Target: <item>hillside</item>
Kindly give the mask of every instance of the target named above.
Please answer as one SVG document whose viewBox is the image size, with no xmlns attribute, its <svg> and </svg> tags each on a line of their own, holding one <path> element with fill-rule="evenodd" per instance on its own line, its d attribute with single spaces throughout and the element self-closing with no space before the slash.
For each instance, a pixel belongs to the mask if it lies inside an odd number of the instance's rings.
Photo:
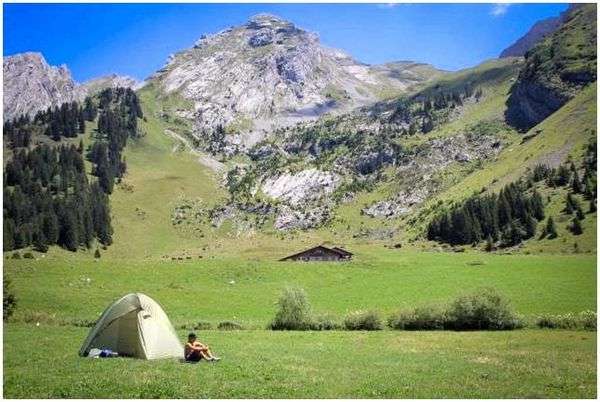
<svg viewBox="0 0 600 402">
<path fill-rule="evenodd" d="M 564 17 L 564 21 L 560 28 L 546 38 L 527 53 L 524 67 L 511 91 L 511 95 L 507 103 L 506 119 L 510 124 L 523 131 L 530 128 L 547 117 L 574 96 L 583 87 L 596 80 L 597 59 L 596 48 L 597 39 L 596 4 L 583 4 L 570 8 Z"/>
<path fill-rule="evenodd" d="M 177 54 L 138 91 L 144 118 L 138 121 L 139 134 L 130 139 L 122 154 L 128 168 L 110 196 L 114 243 L 101 252 L 111 258 L 198 258 L 226 253 L 234 247 L 251 253 L 281 249 L 292 250 L 318 242 L 397 244 L 419 248 L 435 248 L 439 245 L 425 241 L 427 225 L 439 213 L 455 206 L 473 194 L 496 194 L 506 185 L 526 177 L 537 164 L 555 168 L 562 164 L 582 162 L 584 149 L 595 137 L 595 84 L 570 88 L 573 99 L 527 132 L 520 133 L 506 123 L 518 90 L 532 70 L 532 57 L 489 60 L 475 67 L 448 74 L 427 65 L 403 61 L 368 67 L 321 46 L 316 36 L 276 17 L 260 15 L 243 25 L 200 40 L 194 48 Z M 299 81 L 280 75 L 278 89 L 306 91 L 291 104 L 282 103 L 265 115 L 263 109 L 248 109 L 253 122 L 280 117 L 310 100 L 314 89 L 343 77 L 359 87 L 369 81 L 367 98 L 350 96 L 341 109 L 278 124 L 256 136 L 233 122 L 247 99 L 216 85 L 217 80 L 197 75 L 214 63 L 225 63 L 232 71 L 255 71 L 241 77 L 236 90 L 272 98 L 269 86 L 251 78 L 279 58 L 304 68 L 317 59 L 329 66 L 306 70 Z M 536 235 L 512 251 L 595 252 L 595 212 L 581 222 L 584 234 L 574 237 L 567 228 L 570 219 L 560 211 L 568 190 L 540 187 L 548 213 L 557 219 L 559 237 L 554 240 L 538 240 Z M 536 54 L 548 46 L 571 49 L 576 38 L 590 32 L 583 25 L 591 15 L 589 6 L 570 8 L 563 25 L 529 53 Z M 584 63 L 592 56 L 583 48 L 569 56 L 570 64 Z M 123 79 L 116 76 L 91 82 L 90 87 L 114 86 Z M 97 121 L 82 136 L 85 147 L 93 143 Z M 537 78 L 544 71 L 553 73 L 555 58 L 532 73 Z M 253 139 L 243 147 L 231 146 L 238 135 Z M 200 108 L 211 108 L 221 120 L 206 119 Z M 46 135 L 39 134 L 32 145 L 53 143 Z M 62 139 L 60 143 L 78 143 L 80 137 Z M 307 46 L 301 55 L 293 48 Z M 371 83 L 359 70 L 377 81 Z M 220 113 L 222 107 L 235 113 Z"/>
</svg>

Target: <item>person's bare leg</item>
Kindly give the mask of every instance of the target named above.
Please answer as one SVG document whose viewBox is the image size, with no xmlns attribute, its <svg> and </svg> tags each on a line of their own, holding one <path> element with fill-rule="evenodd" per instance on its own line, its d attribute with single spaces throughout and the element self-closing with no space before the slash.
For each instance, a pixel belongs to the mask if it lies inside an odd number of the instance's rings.
<svg viewBox="0 0 600 402">
<path fill-rule="evenodd" d="M 205 351 L 205 353 L 209 356 L 211 360 L 219 360 L 221 359 L 213 355 L 209 348 L 206 348 Z"/>
<path fill-rule="evenodd" d="M 203 359 L 208 360 L 213 360 L 213 358 L 210 354 L 205 351 L 207 350 L 201 350 L 203 351 L 199 351 L 199 353 L 202 357 Z"/>
</svg>

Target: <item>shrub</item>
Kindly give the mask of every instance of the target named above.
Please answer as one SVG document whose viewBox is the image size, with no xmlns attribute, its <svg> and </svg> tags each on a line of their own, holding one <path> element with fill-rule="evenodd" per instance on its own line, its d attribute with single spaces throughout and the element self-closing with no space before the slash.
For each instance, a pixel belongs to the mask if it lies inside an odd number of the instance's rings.
<svg viewBox="0 0 600 402">
<path fill-rule="evenodd" d="M 101 254 L 98 248 L 97 248 L 94 253 L 94 258 L 98 259 L 101 258 Z"/>
<path fill-rule="evenodd" d="M 447 328 L 457 330 L 505 330 L 519 328 L 523 326 L 517 315 L 513 311 L 507 299 L 492 288 L 483 288 L 469 295 L 465 295 L 458 298 L 453 302 L 447 312 Z"/>
<path fill-rule="evenodd" d="M 379 330 L 383 329 L 383 324 L 377 312 L 372 310 L 370 311 L 358 311 L 352 312 L 347 315 L 344 320 L 343 325 L 346 330 Z"/>
<path fill-rule="evenodd" d="M 210 322 L 206 321 L 200 321 L 193 325 L 193 329 L 196 330 L 208 330 L 212 329 L 212 325 Z"/>
<path fill-rule="evenodd" d="M 29 252 L 25 252 L 23 255 L 23 258 L 28 259 L 33 259 L 35 258 L 33 254 L 34 253 Z"/>
<path fill-rule="evenodd" d="M 16 307 L 16 298 L 12 291 L 11 283 L 8 277 L 4 276 L 3 279 L 3 320 L 6 321 L 13 314 Z"/>
<path fill-rule="evenodd" d="M 312 313 L 310 304 L 303 289 L 299 288 L 285 288 L 278 301 L 278 310 L 274 318 L 269 327 L 274 330 L 307 330 L 311 328 L 312 322 Z"/>
<path fill-rule="evenodd" d="M 82 319 L 72 319 L 64 323 L 66 325 L 71 325 L 77 327 L 83 327 L 87 328 L 95 326 L 96 322 L 96 320 Z"/>
<path fill-rule="evenodd" d="M 591 330 L 595 331 L 597 328 L 597 313 L 593 311 L 588 310 L 581 312 L 579 315 L 579 319 L 581 327 L 586 330 Z"/>
<path fill-rule="evenodd" d="M 19 252 L 15 252 L 12 254 L 12 258 L 15 259 L 21 259 L 21 254 Z"/>
<path fill-rule="evenodd" d="M 242 330 L 243 328 L 242 324 L 239 323 L 234 321 L 223 321 L 218 324 L 217 328 L 220 330 Z"/>
<path fill-rule="evenodd" d="M 569 313 L 557 315 L 545 314 L 538 317 L 535 324 L 538 328 L 561 329 L 579 329 L 595 331 L 597 327 L 597 316 L 596 312 L 590 310 L 581 312 L 578 314 Z"/>
<path fill-rule="evenodd" d="M 341 328 L 340 324 L 339 324 L 334 316 L 329 314 L 323 314 L 315 317 L 312 321 L 310 329 L 319 331 L 330 330 L 336 330 Z"/>
<path fill-rule="evenodd" d="M 445 328 L 447 319 L 445 311 L 439 307 L 429 306 L 418 307 L 413 310 L 404 310 L 396 313 L 389 317 L 388 322 L 388 326 L 393 329 L 404 330 L 440 330 Z"/>
</svg>

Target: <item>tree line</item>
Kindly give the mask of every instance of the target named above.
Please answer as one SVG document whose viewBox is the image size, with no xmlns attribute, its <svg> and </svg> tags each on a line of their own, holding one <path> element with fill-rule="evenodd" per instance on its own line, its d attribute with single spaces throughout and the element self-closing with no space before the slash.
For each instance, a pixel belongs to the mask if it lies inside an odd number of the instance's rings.
<svg viewBox="0 0 600 402">
<path fill-rule="evenodd" d="M 502 248 L 516 245 L 536 234 L 537 224 L 545 218 L 544 203 L 536 188 L 538 183 L 543 183 L 550 187 L 565 187 L 567 191 L 563 213 L 573 217 L 567 229 L 577 236 L 583 232 L 581 222 L 585 217 L 584 209 L 574 195 L 578 194 L 589 201 L 588 214 L 596 211 L 597 190 L 596 185 L 596 142 L 588 144 L 583 162 L 579 170 L 574 163 L 563 164 L 556 168 L 550 168 L 545 165 L 538 165 L 524 178 L 504 186 L 498 194 L 482 195 L 474 195 L 438 215 L 431 220 L 427 228 L 427 239 L 455 245 L 476 244 L 482 241 L 487 241 L 486 249 L 491 250 L 497 242 Z M 548 218 L 540 236 L 550 238 L 558 237 L 553 217 Z M 584 176 L 579 176 L 582 169 Z"/>
<path fill-rule="evenodd" d="M 126 170 L 126 163 L 122 155 L 122 151 L 126 145 L 129 137 L 134 138 L 138 136 L 137 119 L 144 117 L 137 96 L 134 91 L 128 88 L 110 88 L 101 92 L 99 96 L 99 106 L 98 125 L 96 139 L 87 151 L 86 158 L 93 163 L 92 175 L 97 176 L 100 186 L 107 195 L 112 193 L 115 180 L 121 180 Z"/>
<path fill-rule="evenodd" d="M 95 99 L 87 98 L 82 106 L 70 104 L 38 113 L 33 120 L 23 117 L 10 122 L 10 141 L 21 137 L 23 133 L 45 133 L 55 139 L 73 136 L 73 128 L 81 133 L 81 121 L 98 118 L 98 128 L 93 142 L 86 152 L 86 156 L 92 163 L 92 174 L 98 178 L 90 181 L 85 170 L 83 144 L 50 146 L 44 144 L 31 149 L 17 147 L 4 169 L 4 251 L 31 246 L 44 253 L 50 245 L 55 244 L 72 251 L 82 247 L 90 248 L 94 239 L 104 245 L 111 245 L 113 230 L 111 224 L 108 195 L 112 192 L 115 180 L 121 178 L 125 172 L 126 166 L 121 154 L 128 137 L 138 136 L 137 119 L 143 117 L 138 98 L 132 90 L 120 88 L 103 90 Z M 52 130 L 58 130 L 58 135 Z"/>
<path fill-rule="evenodd" d="M 82 105 L 76 102 L 64 103 L 60 106 L 50 107 L 43 111 L 39 111 L 32 120 L 28 115 L 23 115 L 18 118 L 5 122 L 3 128 L 3 135 L 7 146 L 12 149 L 18 148 L 29 147 L 33 136 L 37 134 L 42 134 L 47 136 L 58 142 L 63 138 L 74 138 L 85 131 L 85 121 L 93 121 L 96 117 L 97 109 L 91 98 L 87 97 Z"/>
<path fill-rule="evenodd" d="M 106 246 L 112 242 L 112 230 L 107 196 L 96 182 L 89 183 L 80 149 L 74 146 L 61 145 L 57 147 L 42 145 L 31 150 L 18 150 L 7 164 L 4 173 L 4 203 L 3 207 L 4 227 L 4 251 L 31 246 L 44 253 L 50 245 L 56 244 L 73 252 L 80 246 L 90 247 L 94 238 Z"/>
</svg>

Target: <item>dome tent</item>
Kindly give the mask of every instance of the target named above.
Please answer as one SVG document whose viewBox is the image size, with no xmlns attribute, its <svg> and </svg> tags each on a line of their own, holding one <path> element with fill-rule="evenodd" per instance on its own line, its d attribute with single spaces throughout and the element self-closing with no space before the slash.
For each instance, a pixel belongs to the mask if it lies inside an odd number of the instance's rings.
<svg viewBox="0 0 600 402">
<path fill-rule="evenodd" d="M 183 348 L 171 323 L 166 314 L 157 302 L 142 293 L 132 293 L 124 296 L 112 304 L 106 309 L 88 335 L 79 352 L 79 356 L 87 356 L 92 348 L 110 349 L 120 355 L 146 359 L 155 359 L 175 357 L 183 358 Z"/>
</svg>

